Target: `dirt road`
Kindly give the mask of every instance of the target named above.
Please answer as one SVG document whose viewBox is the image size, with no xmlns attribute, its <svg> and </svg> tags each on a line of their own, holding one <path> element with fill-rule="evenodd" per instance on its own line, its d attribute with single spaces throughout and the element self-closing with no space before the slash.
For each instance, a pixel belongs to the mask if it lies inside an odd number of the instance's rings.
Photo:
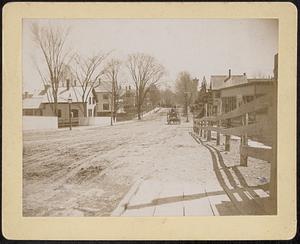
<svg viewBox="0 0 300 244">
<path fill-rule="evenodd" d="M 139 178 L 154 176 L 166 180 L 171 177 L 175 179 L 200 180 L 201 176 L 195 174 L 195 170 L 199 171 L 201 166 L 185 159 L 187 154 L 197 158 L 198 153 L 197 146 L 187 132 L 191 131 L 190 124 L 173 125 L 169 126 L 165 124 L 166 120 L 165 112 L 158 112 L 157 114 L 151 115 L 141 121 L 134 121 L 109 127 L 75 128 L 71 131 L 63 129 L 57 131 L 39 132 L 25 132 L 23 136 L 24 143 L 23 162 L 23 216 L 88 216 L 109 215 L 134 182 Z"/>
<path fill-rule="evenodd" d="M 133 185 L 139 180 L 145 180 L 159 182 L 183 182 L 191 185 L 204 183 L 211 180 L 216 181 L 212 160 L 209 150 L 196 142 L 188 132 L 192 132 L 191 123 L 182 123 L 178 125 L 166 125 L 166 111 L 161 111 L 148 116 L 141 121 L 133 121 L 105 127 L 78 127 L 70 131 L 66 129 L 43 132 L 24 132 L 23 137 L 24 142 L 23 161 L 23 216 L 109 216 Z"/>
</svg>

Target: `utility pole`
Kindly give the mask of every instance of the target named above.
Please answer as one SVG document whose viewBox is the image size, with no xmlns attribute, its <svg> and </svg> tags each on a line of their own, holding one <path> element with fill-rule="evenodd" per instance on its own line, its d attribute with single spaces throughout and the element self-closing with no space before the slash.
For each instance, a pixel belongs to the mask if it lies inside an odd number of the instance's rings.
<svg viewBox="0 0 300 244">
<path fill-rule="evenodd" d="M 185 94 L 185 100 L 186 114 L 186 122 L 189 122 L 188 113 L 188 94 L 192 92 L 186 92 L 188 91 L 184 92 Z"/>
<path fill-rule="evenodd" d="M 69 96 L 68 100 L 69 108 L 69 129 L 72 130 L 72 114 L 71 110 L 72 98 L 70 93 Z"/>
</svg>

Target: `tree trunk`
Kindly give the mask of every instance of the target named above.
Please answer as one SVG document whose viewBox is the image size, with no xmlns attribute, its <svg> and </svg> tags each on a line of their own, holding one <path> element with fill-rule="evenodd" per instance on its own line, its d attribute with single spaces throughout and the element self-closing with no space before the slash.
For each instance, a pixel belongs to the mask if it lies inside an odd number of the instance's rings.
<svg viewBox="0 0 300 244">
<path fill-rule="evenodd" d="M 54 96 L 54 107 L 53 111 L 55 116 L 59 115 L 58 114 L 57 103 L 57 96 Z"/>
<path fill-rule="evenodd" d="M 115 112 L 114 112 L 113 116 L 113 120 L 116 124 L 116 119 L 117 115 L 116 117 L 117 113 Z"/>
<path fill-rule="evenodd" d="M 83 94 L 82 96 L 83 110 L 84 117 L 87 117 L 87 102 L 84 101 L 84 99 L 85 95 Z"/>
<path fill-rule="evenodd" d="M 185 116 L 187 116 L 188 110 L 188 106 L 187 97 L 185 100 Z"/>
<path fill-rule="evenodd" d="M 84 117 L 87 117 L 87 102 L 84 102 L 83 105 L 84 113 Z"/>
<path fill-rule="evenodd" d="M 139 103 L 137 107 L 138 120 L 141 120 L 141 106 Z"/>
</svg>

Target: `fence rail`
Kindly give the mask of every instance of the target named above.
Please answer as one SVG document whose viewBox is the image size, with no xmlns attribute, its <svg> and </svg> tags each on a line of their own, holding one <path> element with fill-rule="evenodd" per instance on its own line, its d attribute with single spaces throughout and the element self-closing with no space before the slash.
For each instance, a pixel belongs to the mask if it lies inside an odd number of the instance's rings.
<svg viewBox="0 0 300 244">
<path fill-rule="evenodd" d="M 241 161 L 241 165 L 247 166 L 247 158 L 252 157 L 272 162 L 272 149 L 257 148 L 248 146 L 248 139 L 252 139 L 270 146 L 274 143 L 274 132 L 273 123 L 275 118 L 274 103 L 274 98 L 270 94 L 254 99 L 253 101 L 240 105 L 239 107 L 232 111 L 215 116 L 206 116 L 199 119 L 194 119 L 194 131 L 200 135 L 206 137 L 208 141 L 211 140 L 211 131 L 217 132 L 216 142 L 218 146 L 220 143 L 220 134 L 225 135 L 225 150 L 230 151 L 230 136 L 237 136 L 241 138 L 241 145 L 240 149 Z M 255 114 L 261 111 L 266 111 L 260 114 L 260 119 L 249 124 L 249 113 Z M 234 119 L 235 123 L 232 123 Z M 236 122 L 240 121 L 240 123 Z"/>
<path fill-rule="evenodd" d="M 270 198 L 272 203 L 272 207 L 277 212 L 277 128 L 277 108 L 276 103 L 277 85 L 275 82 L 272 94 L 268 94 L 261 97 L 257 98 L 250 102 L 241 105 L 233 111 L 215 116 L 208 116 L 197 119 L 194 118 L 194 132 L 198 134 L 199 137 L 203 137 L 210 141 L 211 139 L 211 131 L 216 132 L 216 144 L 220 146 L 220 136 L 221 134 L 225 136 L 225 151 L 230 151 L 230 136 L 237 136 L 241 138 L 240 145 L 240 166 L 247 166 L 248 157 L 251 157 L 267 161 L 271 163 L 270 176 Z M 252 147 L 248 145 L 248 139 L 251 139 L 269 146 L 269 148 L 263 147 Z"/>
<path fill-rule="evenodd" d="M 265 95 L 263 96 L 258 98 L 248 103 L 242 104 L 241 106 L 234 110 L 227 113 L 216 116 L 212 116 L 206 117 L 201 118 L 201 121 L 207 121 L 216 122 L 220 120 L 232 119 L 244 115 L 244 114 L 254 112 L 267 108 L 272 105 L 272 96 L 270 95 Z"/>
</svg>

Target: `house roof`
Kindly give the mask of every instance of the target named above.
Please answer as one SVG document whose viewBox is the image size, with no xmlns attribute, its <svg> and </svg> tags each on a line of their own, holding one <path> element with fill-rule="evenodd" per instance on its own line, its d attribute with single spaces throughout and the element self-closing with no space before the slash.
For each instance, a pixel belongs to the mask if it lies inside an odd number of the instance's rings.
<svg viewBox="0 0 300 244">
<path fill-rule="evenodd" d="M 112 85 L 111 82 L 107 81 L 108 82 L 102 82 L 100 85 L 95 88 L 95 92 L 98 93 L 111 93 L 112 89 Z M 127 90 L 122 87 L 121 86 L 121 90 L 120 87 L 118 91 L 120 96 L 122 96 L 129 90 Z"/>
<path fill-rule="evenodd" d="M 263 83 L 269 83 L 274 81 L 274 78 L 252 78 L 247 80 L 249 81 L 247 82 L 252 83 L 256 82 Z"/>
<path fill-rule="evenodd" d="M 109 81 L 102 81 L 99 86 L 98 85 L 95 89 L 96 94 L 98 92 L 104 92 L 106 93 L 111 92 L 112 88 L 112 83 Z"/>
<path fill-rule="evenodd" d="M 38 96 L 36 97 L 26 98 L 23 100 L 23 104 L 22 105 L 23 109 L 38 109 L 40 106 L 43 100 L 43 96 Z"/>
<path fill-rule="evenodd" d="M 226 75 L 212 75 L 210 79 L 212 90 L 217 90 L 221 89 L 238 85 L 245 84 L 249 81 L 247 81 L 247 76 L 245 75 L 231 75 L 231 76 L 228 80 L 228 76 Z"/>
<path fill-rule="evenodd" d="M 67 103 L 70 95 L 71 95 L 72 101 L 73 102 L 82 102 L 82 96 L 83 92 L 82 87 L 76 86 L 78 87 L 73 87 L 72 85 L 69 90 L 65 87 L 59 87 L 58 90 L 58 103 Z M 50 88 L 47 92 L 48 93 L 48 97 L 46 93 L 43 96 L 43 101 L 41 102 L 46 103 L 53 102 L 53 96 L 51 95 L 52 91 Z M 88 95 L 88 91 L 92 88 L 90 86 L 86 88 L 85 99 L 86 101 L 87 96 L 91 94 L 94 91 L 91 91 Z M 48 98 L 49 96 L 50 98 L 50 102 Z"/>
</svg>

